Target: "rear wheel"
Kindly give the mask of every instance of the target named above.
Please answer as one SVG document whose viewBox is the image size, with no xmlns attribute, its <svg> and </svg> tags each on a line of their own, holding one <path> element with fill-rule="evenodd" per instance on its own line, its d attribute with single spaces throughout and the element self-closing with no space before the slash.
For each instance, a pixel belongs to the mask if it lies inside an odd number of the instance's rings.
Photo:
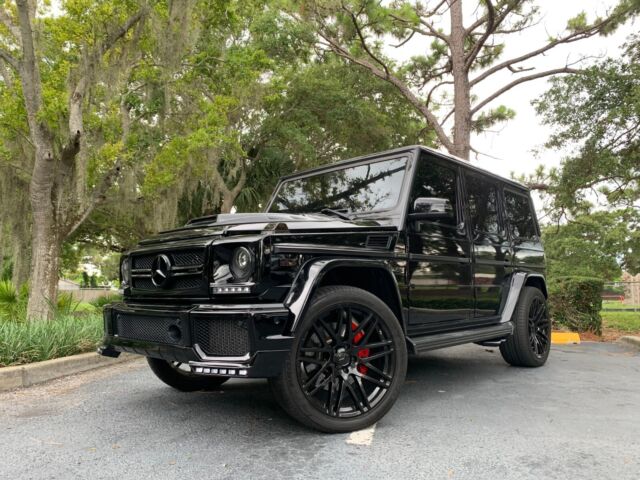
<svg viewBox="0 0 640 480">
<path fill-rule="evenodd" d="M 544 365 L 549 355 L 551 343 L 551 321 L 547 311 L 546 300 L 543 293 L 535 287 L 524 287 L 513 317 L 514 327 L 514 333 L 504 342 L 500 346 L 500 351 L 505 361 L 514 366 L 527 367 L 538 367 Z"/>
<path fill-rule="evenodd" d="M 226 377 L 211 377 L 198 375 L 191 373 L 189 365 L 178 362 L 170 362 L 155 358 L 147 357 L 148 364 L 155 375 L 166 384 L 178 390 L 186 392 L 215 389 L 219 387 L 229 379 Z"/>
<path fill-rule="evenodd" d="M 362 429 L 374 423 L 387 413 L 395 401 L 406 374 L 407 356 L 404 334 L 396 317 L 386 304 L 370 293 L 361 289 L 346 286 L 322 287 L 314 297 L 306 314 L 297 328 L 294 344 L 280 376 L 270 381 L 276 398 L 285 411 L 303 424 L 325 432 L 345 432 Z"/>
</svg>

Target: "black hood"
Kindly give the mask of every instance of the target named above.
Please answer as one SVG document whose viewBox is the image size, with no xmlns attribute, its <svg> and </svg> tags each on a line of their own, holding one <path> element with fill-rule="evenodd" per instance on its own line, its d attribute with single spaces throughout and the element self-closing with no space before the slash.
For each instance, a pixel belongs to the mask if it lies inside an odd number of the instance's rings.
<svg viewBox="0 0 640 480">
<path fill-rule="evenodd" d="M 143 245 L 196 238 L 229 235 L 252 234 L 273 231 L 286 231 L 299 232 L 322 231 L 379 230 L 395 230 L 395 227 L 383 226 L 374 220 L 364 219 L 345 220 L 335 216 L 314 213 L 306 214 L 266 213 L 239 213 L 235 214 L 222 214 L 193 220 L 183 227 L 163 232 L 139 243 Z"/>
</svg>

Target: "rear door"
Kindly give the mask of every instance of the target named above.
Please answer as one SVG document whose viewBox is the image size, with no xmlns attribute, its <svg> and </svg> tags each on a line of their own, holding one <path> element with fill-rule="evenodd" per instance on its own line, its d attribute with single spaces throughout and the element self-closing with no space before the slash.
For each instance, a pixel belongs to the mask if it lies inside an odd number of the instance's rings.
<svg viewBox="0 0 640 480">
<path fill-rule="evenodd" d="M 506 290 L 505 284 L 512 271 L 512 253 L 501 211 L 500 184 L 489 177 L 475 172 L 465 171 L 466 208 L 467 221 L 471 235 L 473 258 L 472 268 L 473 276 L 474 304 L 474 318 L 478 321 L 485 320 L 490 321 L 499 315 L 503 294 Z"/>
<path fill-rule="evenodd" d="M 457 165 L 436 159 L 424 153 L 419 161 L 412 186 L 407 224 L 407 235 L 409 255 L 407 275 L 409 287 L 410 324 L 428 326 L 437 330 L 451 329 L 466 325 L 471 316 L 473 308 L 473 295 L 471 281 L 471 255 L 470 244 L 463 221 L 461 201 L 461 185 L 460 170 Z"/>
<path fill-rule="evenodd" d="M 504 188 L 504 200 L 507 225 L 513 246 L 513 263 L 516 270 L 543 273 L 544 271 L 544 254 L 540 238 L 532 201 L 528 193 L 509 188 Z"/>
</svg>

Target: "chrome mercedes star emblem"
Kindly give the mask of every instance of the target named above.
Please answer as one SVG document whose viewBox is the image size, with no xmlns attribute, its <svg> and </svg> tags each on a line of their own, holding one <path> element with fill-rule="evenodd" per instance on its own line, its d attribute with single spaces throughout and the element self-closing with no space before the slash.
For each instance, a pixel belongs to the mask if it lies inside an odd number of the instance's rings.
<svg viewBox="0 0 640 480">
<path fill-rule="evenodd" d="M 164 286 L 168 282 L 170 275 L 171 267 L 171 263 L 169 258 L 165 254 L 161 254 L 156 256 L 152 263 L 151 274 L 151 278 L 152 282 L 155 286 L 159 288 Z"/>
</svg>

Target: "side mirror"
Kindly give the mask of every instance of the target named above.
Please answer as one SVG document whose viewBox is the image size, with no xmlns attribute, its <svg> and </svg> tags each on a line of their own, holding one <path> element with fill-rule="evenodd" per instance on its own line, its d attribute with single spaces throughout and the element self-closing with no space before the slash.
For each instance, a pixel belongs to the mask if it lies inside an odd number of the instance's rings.
<svg viewBox="0 0 640 480">
<path fill-rule="evenodd" d="M 454 211 L 453 207 L 448 199 L 432 197 L 419 197 L 414 201 L 412 211 L 409 217 L 415 220 L 425 220 L 434 222 L 449 223 L 453 223 L 455 219 Z"/>
</svg>

